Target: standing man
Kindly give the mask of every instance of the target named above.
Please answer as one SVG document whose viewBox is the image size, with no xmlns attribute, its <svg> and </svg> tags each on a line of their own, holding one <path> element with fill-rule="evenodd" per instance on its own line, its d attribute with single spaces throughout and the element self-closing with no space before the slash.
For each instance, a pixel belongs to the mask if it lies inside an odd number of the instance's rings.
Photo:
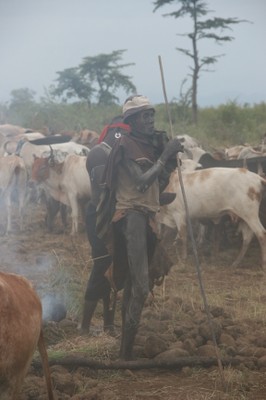
<svg viewBox="0 0 266 400">
<path fill-rule="evenodd" d="M 102 239 L 98 237 L 95 230 L 96 224 L 96 208 L 98 204 L 102 188 L 101 184 L 103 171 L 110 152 L 113 145 L 116 140 L 121 137 L 122 132 L 128 132 L 130 127 L 122 122 L 122 116 L 116 116 L 103 130 L 98 140 L 98 144 L 91 149 L 86 162 L 86 167 L 90 178 L 92 193 L 91 200 L 87 206 L 86 217 L 86 226 L 87 236 L 91 246 L 91 256 L 93 260 L 93 265 L 86 289 L 81 328 L 81 333 L 89 333 L 91 321 L 95 310 L 99 300 L 102 299 L 103 303 L 103 309 L 104 331 L 110 334 L 114 334 L 114 323 L 115 303 L 111 304 L 111 290 L 110 283 L 104 275 L 111 263 L 111 258 Z"/>
<path fill-rule="evenodd" d="M 102 217 L 106 209 L 111 210 L 112 223 L 110 225 L 112 234 L 107 237 L 112 238 L 113 277 L 117 290 L 124 288 L 122 307 L 122 333 L 120 351 L 120 359 L 131 360 L 134 341 L 137 332 L 144 303 L 154 282 L 151 282 L 152 272 L 150 268 L 157 245 L 157 237 L 154 230 L 155 224 L 154 218 L 159 209 L 160 194 L 167 186 L 170 174 L 177 166 L 176 154 L 184 149 L 177 139 L 169 140 L 165 132 L 155 130 L 154 125 L 155 110 L 146 96 L 136 95 L 127 99 L 123 106 L 123 121 L 131 127 L 130 134 L 121 136 L 115 143 L 108 158 L 104 174 L 105 191 L 97 210 L 97 232 L 102 236 L 106 231 L 104 224 L 107 219 Z M 104 199 L 108 197 L 109 205 Z"/>
</svg>

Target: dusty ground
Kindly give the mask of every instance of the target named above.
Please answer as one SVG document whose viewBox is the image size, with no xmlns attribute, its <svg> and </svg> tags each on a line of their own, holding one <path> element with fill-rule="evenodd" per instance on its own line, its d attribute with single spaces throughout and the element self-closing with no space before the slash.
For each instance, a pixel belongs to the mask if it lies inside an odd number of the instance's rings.
<svg viewBox="0 0 266 400">
<path fill-rule="evenodd" d="M 199 252 L 201 276 L 218 348 L 218 354 L 224 364 L 221 370 L 215 365 L 207 367 L 196 364 L 200 357 L 210 357 L 215 360 L 217 355 L 206 314 L 193 254 L 185 265 L 179 261 L 176 244 L 169 242 L 168 249 L 172 256 L 175 264 L 162 286 L 155 288 L 154 294 L 145 307 L 135 347 L 137 360 L 161 363 L 162 367 L 112 369 L 81 366 L 73 362 L 63 366 L 58 364 L 69 355 L 75 360 L 85 356 L 89 360 L 108 363 L 117 360 L 120 337 L 120 300 L 118 300 L 116 319 L 117 337 L 109 337 L 102 331 L 101 304 L 97 307 L 91 336 L 80 336 L 77 329 L 80 318 L 84 291 L 91 263 L 89 247 L 84 233 L 80 233 L 74 238 L 62 233 L 47 234 L 44 224 L 44 213 L 41 206 L 33 206 L 27 214 L 24 232 L 0 237 L 1 270 L 23 274 L 32 280 L 40 296 L 53 295 L 67 307 L 67 317 L 59 323 L 51 322 L 45 324 L 45 334 L 49 357 L 52 362 L 52 377 L 58 399 L 95 400 L 133 399 L 140 400 L 153 399 L 208 400 L 264 400 L 266 396 L 266 312 L 265 273 L 259 268 L 260 256 L 256 240 L 252 245 L 241 267 L 233 270 L 230 265 L 234 259 L 239 241 L 232 238 L 226 248 L 217 257 L 211 257 L 207 248 Z M 46 399 L 42 370 L 39 366 L 37 352 L 24 384 L 20 400 Z M 185 359 L 183 367 L 174 362 Z M 190 365 L 186 364 L 193 356 L 196 361 Z M 56 230 L 60 232 L 60 221 L 56 221 Z M 49 309 L 45 303 L 45 312 L 49 315 Z"/>
</svg>

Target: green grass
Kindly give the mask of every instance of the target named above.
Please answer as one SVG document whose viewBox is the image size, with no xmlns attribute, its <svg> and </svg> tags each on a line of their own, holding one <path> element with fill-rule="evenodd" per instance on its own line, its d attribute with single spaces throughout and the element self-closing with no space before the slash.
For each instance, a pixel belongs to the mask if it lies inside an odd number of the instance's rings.
<svg viewBox="0 0 266 400">
<path fill-rule="evenodd" d="M 198 115 L 198 126 L 192 125 L 191 109 L 177 103 L 170 103 L 169 108 L 170 111 L 174 135 L 188 134 L 199 139 L 202 144 L 208 147 L 229 146 L 236 144 L 247 143 L 254 145 L 259 144 L 266 131 L 266 103 L 240 105 L 235 102 L 230 102 L 214 107 L 199 108 Z M 95 105 L 88 106 L 85 102 L 73 103 L 74 104 L 55 103 L 51 101 L 43 100 L 39 103 L 33 102 L 25 103 L 18 105 L 14 108 L 5 104 L 0 104 L 0 113 L 2 116 L 2 123 L 16 124 L 25 127 L 40 131 L 49 128 L 50 132 L 55 133 L 68 130 L 73 131 L 78 131 L 85 128 L 93 130 L 100 133 L 104 125 L 110 122 L 111 119 L 122 112 L 122 107 L 119 105 L 106 106 L 106 107 Z M 155 105 L 156 113 L 156 129 L 165 130 L 171 135 L 167 109 L 164 103 Z"/>
</svg>

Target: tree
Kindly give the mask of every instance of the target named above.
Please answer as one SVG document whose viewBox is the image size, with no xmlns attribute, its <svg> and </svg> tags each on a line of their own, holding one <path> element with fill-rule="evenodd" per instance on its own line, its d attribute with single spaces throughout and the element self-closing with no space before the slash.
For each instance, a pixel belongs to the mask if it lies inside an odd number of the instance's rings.
<svg viewBox="0 0 266 400">
<path fill-rule="evenodd" d="M 78 68 L 69 68 L 62 71 L 57 72 L 58 76 L 57 80 L 57 86 L 52 86 L 50 89 L 51 94 L 55 96 L 61 96 L 65 93 L 65 97 L 63 97 L 63 101 L 67 102 L 67 99 L 76 98 L 76 97 L 82 100 L 86 100 L 90 105 L 91 96 L 93 95 L 94 91 L 90 84 L 86 82 L 80 74 Z"/>
<path fill-rule="evenodd" d="M 20 107 L 23 105 L 31 103 L 34 103 L 34 98 L 36 94 L 36 92 L 27 88 L 19 88 L 21 89 L 16 89 L 11 91 L 11 96 L 10 107 L 13 108 Z"/>
<path fill-rule="evenodd" d="M 108 54 L 100 54 L 94 57 L 85 57 L 79 67 L 66 69 L 56 73 L 59 75 L 57 79 L 57 86 L 51 88 L 51 93 L 56 96 L 61 96 L 65 94 L 64 100 L 75 97 L 79 99 L 85 100 L 90 104 L 94 98 L 99 105 L 108 105 L 113 104 L 119 101 L 118 97 L 114 94 L 120 89 L 122 89 L 127 93 L 131 93 L 136 91 L 136 88 L 131 81 L 131 77 L 127 75 L 122 74 L 121 69 L 122 69 L 135 64 L 131 63 L 125 64 L 120 64 L 124 50 L 118 50 Z"/>
<path fill-rule="evenodd" d="M 33 127 L 34 118 L 36 114 L 38 107 L 36 101 L 35 103 L 35 98 L 36 92 L 28 88 L 22 88 L 18 89 L 12 90 L 10 94 L 11 96 L 10 104 L 8 113 L 10 118 L 14 124 L 19 124 L 17 125 L 26 126 L 29 122 L 29 126 Z"/>
<path fill-rule="evenodd" d="M 124 89 L 126 93 L 135 92 L 136 88 L 131 81 L 130 77 L 121 73 L 121 69 L 134 65 L 133 63 L 123 64 L 119 64 L 120 61 L 125 50 L 118 50 L 108 54 L 100 54 L 94 57 L 85 57 L 80 67 L 80 72 L 82 76 L 91 82 L 96 84 L 97 96 L 98 104 L 106 105 L 114 103 L 119 101 L 118 97 L 114 94 L 120 88 Z"/>
<path fill-rule="evenodd" d="M 179 51 L 189 57 L 193 60 L 193 67 L 190 67 L 192 74 L 188 74 L 192 77 L 191 92 L 191 102 L 192 106 L 193 122 L 197 123 L 198 108 L 197 99 L 198 80 L 201 72 L 205 66 L 209 66 L 216 63 L 223 54 L 203 57 L 199 57 L 198 44 L 201 39 L 212 39 L 218 44 L 225 42 L 231 41 L 234 39 L 232 36 L 215 34 L 215 30 L 219 29 L 222 32 L 227 29 L 231 29 L 231 25 L 237 24 L 241 22 L 247 22 L 247 21 L 234 18 L 220 18 L 216 17 L 208 19 L 200 20 L 200 19 L 213 11 L 208 9 L 207 4 L 201 0 L 157 0 L 152 3 L 155 5 L 154 12 L 161 7 L 165 5 L 169 5 L 175 2 L 180 4 L 180 8 L 176 11 L 163 15 L 166 16 L 171 16 L 175 18 L 180 18 L 188 16 L 192 19 L 192 31 L 186 34 L 182 34 L 179 36 L 187 36 L 191 41 L 192 49 L 176 48 Z"/>
</svg>

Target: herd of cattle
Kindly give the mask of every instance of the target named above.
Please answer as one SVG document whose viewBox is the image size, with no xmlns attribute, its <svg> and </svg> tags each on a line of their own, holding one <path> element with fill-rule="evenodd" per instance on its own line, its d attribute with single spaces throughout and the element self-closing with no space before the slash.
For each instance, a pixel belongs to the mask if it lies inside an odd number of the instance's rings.
<svg viewBox="0 0 266 400">
<path fill-rule="evenodd" d="M 257 237 L 261 250 L 262 267 L 266 267 L 266 213 L 265 209 L 266 141 L 265 136 L 256 148 L 246 145 L 236 146 L 211 154 L 202 147 L 197 140 L 187 135 L 178 136 L 184 146 L 185 152 L 181 155 L 182 167 L 182 174 L 179 178 L 178 170 L 173 173 L 166 191 L 174 192 L 177 198 L 171 203 L 161 207 L 158 217 L 158 222 L 177 230 L 182 245 L 181 256 L 186 259 L 187 228 L 186 209 L 180 184 L 180 178 L 183 182 L 188 205 L 189 216 L 194 221 L 202 222 L 211 221 L 217 226 L 224 216 L 230 217 L 231 221 L 238 224 L 238 229 L 242 236 L 242 248 L 233 265 L 239 265 L 253 236 Z M 90 180 L 86 168 L 86 159 L 89 155 L 90 148 L 97 143 L 98 135 L 95 131 L 85 130 L 75 134 L 60 134 L 53 136 L 46 136 L 42 133 L 29 131 L 20 127 L 11 125 L 0 125 L 0 193 L 7 208 L 6 234 L 12 230 L 12 194 L 16 190 L 20 220 L 20 228 L 23 228 L 23 212 L 26 208 L 30 191 L 37 188 L 42 193 L 47 212 L 46 220 L 48 229 L 52 231 L 55 216 L 60 209 L 65 230 L 67 223 L 66 208 L 69 209 L 72 222 L 71 234 L 76 235 L 79 230 L 79 214 L 84 211 L 91 194 Z"/>
<path fill-rule="evenodd" d="M 266 269 L 266 148 L 265 137 L 256 148 L 246 145 L 233 147 L 211 154 L 204 149 L 196 140 L 187 135 L 178 136 L 183 143 L 185 152 L 181 155 L 181 167 L 172 173 L 166 192 L 176 193 L 176 197 L 172 203 L 162 206 L 158 215 L 158 223 L 176 229 L 182 245 L 181 254 L 185 260 L 187 253 L 187 227 L 188 217 L 198 222 L 203 231 L 207 221 L 211 221 L 216 228 L 226 218 L 237 226 L 242 235 L 242 247 L 233 265 L 237 265 L 241 262 L 254 235 L 257 239 L 260 246 L 262 267 Z M 23 213 L 29 203 L 29 194 L 38 187 L 44 196 L 47 210 L 47 228 L 52 231 L 54 218 L 59 209 L 64 210 L 69 209 L 72 221 L 71 234 L 76 235 L 79 231 L 79 213 L 89 201 L 91 194 L 90 180 L 86 168 L 86 160 L 89 156 L 90 148 L 97 143 L 98 133 L 86 130 L 74 135 L 61 134 L 49 136 L 12 125 L 0 125 L 0 200 L 6 208 L 7 219 L 5 233 L 12 232 L 12 219 L 15 193 L 15 205 L 20 217 L 20 229 L 23 230 Z M 41 307 L 31 288 L 24 279 L 0 272 L 0 399 L 15 399 L 20 388 L 37 344 L 42 350 Z M 27 337 L 18 339 L 15 327 L 12 335 L 8 339 L 5 327 L 14 320 L 3 323 L 6 315 L 12 315 L 9 307 L 16 307 L 16 313 L 24 316 L 26 320 L 21 321 L 21 329 L 25 328 Z M 24 300 L 31 298 L 32 313 L 25 314 L 24 310 L 28 308 L 17 299 L 20 294 Z M 49 399 L 53 399 L 47 361 L 43 364 L 47 377 Z M 19 349 L 21 369 L 17 368 L 18 357 L 12 353 L 14 348 Z M 27 348 L 21 348 L 22 342 L 27 344 Z M 66 213 L 62 221 L 67 224 Z"/>
</svg>

